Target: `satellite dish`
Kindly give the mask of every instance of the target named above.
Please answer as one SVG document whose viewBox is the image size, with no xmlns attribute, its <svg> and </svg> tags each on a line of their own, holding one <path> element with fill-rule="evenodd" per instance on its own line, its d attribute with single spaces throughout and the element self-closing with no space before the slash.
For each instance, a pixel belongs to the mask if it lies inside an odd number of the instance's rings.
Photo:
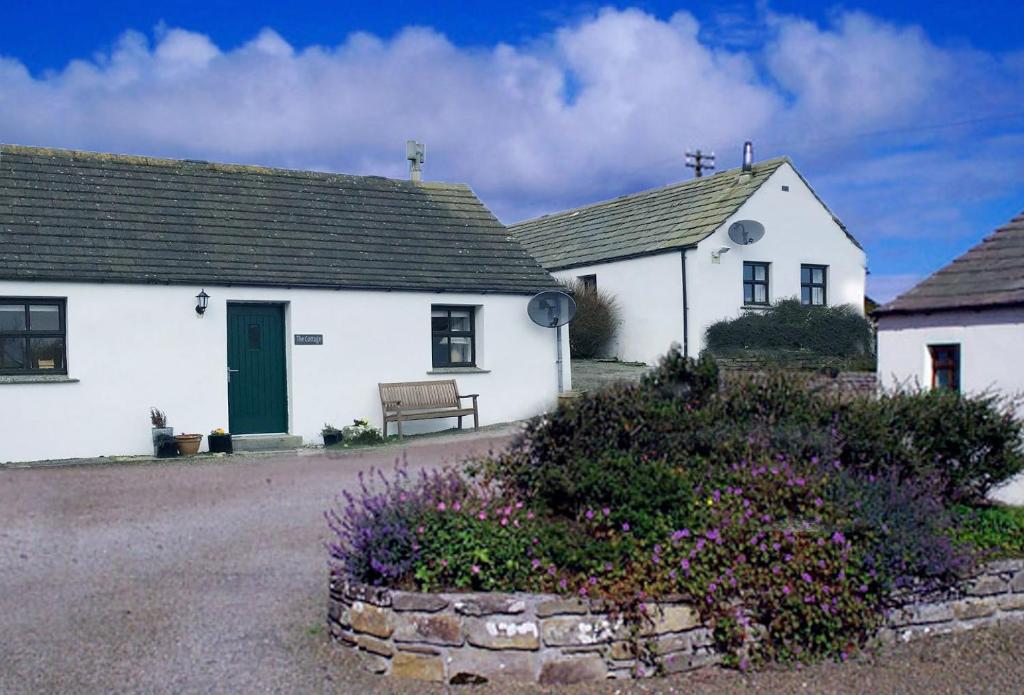
<svg viewBox="0 0 1024 695">
<path fill-rule="evenodd" d="M 740 220 L 731 224 L 728 229 L 728 234 L 731 240 L 739 245 L 747 245 L 755 243 L 763 237 L 765 233 L 765 227 L 760 223 L 753 220 Z"/>
<path fill-rule="evenodd" d="M 529 316 L 534 323 L 543 327 L 554 328 L 567 324 L 574 318 L 576 311 L 576 302 L 565 292 L 551 290 L 539 293 L 530 299 L 527 309 Z"/>
</svg>

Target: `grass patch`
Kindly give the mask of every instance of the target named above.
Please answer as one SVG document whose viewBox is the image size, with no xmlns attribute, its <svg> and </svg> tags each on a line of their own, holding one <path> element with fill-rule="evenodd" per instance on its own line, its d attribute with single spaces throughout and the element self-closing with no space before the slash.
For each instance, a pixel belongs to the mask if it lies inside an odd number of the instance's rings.
<svg viewBox="0 0 1024 695">
<path fill-rule="evenodd" d="M 970 545 L 987 557 L 991 558 L 1020 557 L 1024 552 L 1024 508 L 1001 506 L 973 507 L 959 505 L 953 509 L 957 520 L 954 540 Z"/>
</svg>

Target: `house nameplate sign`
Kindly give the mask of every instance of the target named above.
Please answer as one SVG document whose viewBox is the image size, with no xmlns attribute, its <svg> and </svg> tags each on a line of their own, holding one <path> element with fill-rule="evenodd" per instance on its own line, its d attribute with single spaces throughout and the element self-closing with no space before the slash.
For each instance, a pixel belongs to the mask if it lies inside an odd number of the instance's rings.
<svg viewBox="0 0 1024 695">
<path fill-rule="evenodd" d="M 323 345 L 323 334 L 294 334 L 294 341 L 295 345 Z"/>
</svg>

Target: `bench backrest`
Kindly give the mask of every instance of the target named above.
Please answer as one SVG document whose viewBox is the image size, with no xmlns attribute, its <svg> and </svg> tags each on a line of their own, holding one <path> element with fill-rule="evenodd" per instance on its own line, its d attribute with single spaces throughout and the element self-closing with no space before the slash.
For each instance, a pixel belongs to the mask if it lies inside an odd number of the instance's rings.
<svg viewBox="0 0 1024 695">
<path fill-rule="evenodd" d="M 444 407 L 460 407 L 455 379 L 434 381 L 383 383 L 378 384 L 382 405 L 400 400 L 402 410 L 422 409 Z"/>
</svg>

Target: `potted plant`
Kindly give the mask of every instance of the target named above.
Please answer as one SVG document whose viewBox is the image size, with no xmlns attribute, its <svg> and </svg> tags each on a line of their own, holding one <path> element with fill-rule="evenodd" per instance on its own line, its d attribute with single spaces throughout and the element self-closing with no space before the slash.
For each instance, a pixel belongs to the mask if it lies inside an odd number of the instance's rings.
<svg viewBox="0 0 1024 695">
<path fill-rule="evenodd" d="M 209 453 L 233 453 L 232 434 L 225 432 L 223 428 L 218 428 L 210 432 L 207 438 L 208 444 Z"/>
<path fill-rule="evenodd" d="M 342 438 L 342 432 L 331 424 L 327 423 L 323 427 L 321 431 L 324 442 L 324 446 L 327 447 L 341 442 Z"/>
<path fill-rule="evenodd" d="M 166 414 L 162 411 L 155 407 L 151 407 L 150 411 L 150 415 L 152 427 L 152 438 L 155 455 L 159 458 L 177 456 L 177 445 L 174 441 L 173 428 L 167 427 L 167 421 Z M 172 452 L 170 444 L 173 444 L 173 454 Z"/>
<path fill-rule="evenodd" d="M 202 440 L 203 435 L 199 434 L 182 434 L 174 437 L 177 443 L 180 454 L 184 456 L 191 456 L 198 453 Z"/>
<path fill-rule="evenodd" d="M 368 418 L 358 418 L 353 420 L 353 424 L 349 426 L 344 427 L 341 432 L 342 440 L 347 444 L 374 444 L 382 442 L 383 440 L 380 430 L 371 426 Z"/>
</svg>

